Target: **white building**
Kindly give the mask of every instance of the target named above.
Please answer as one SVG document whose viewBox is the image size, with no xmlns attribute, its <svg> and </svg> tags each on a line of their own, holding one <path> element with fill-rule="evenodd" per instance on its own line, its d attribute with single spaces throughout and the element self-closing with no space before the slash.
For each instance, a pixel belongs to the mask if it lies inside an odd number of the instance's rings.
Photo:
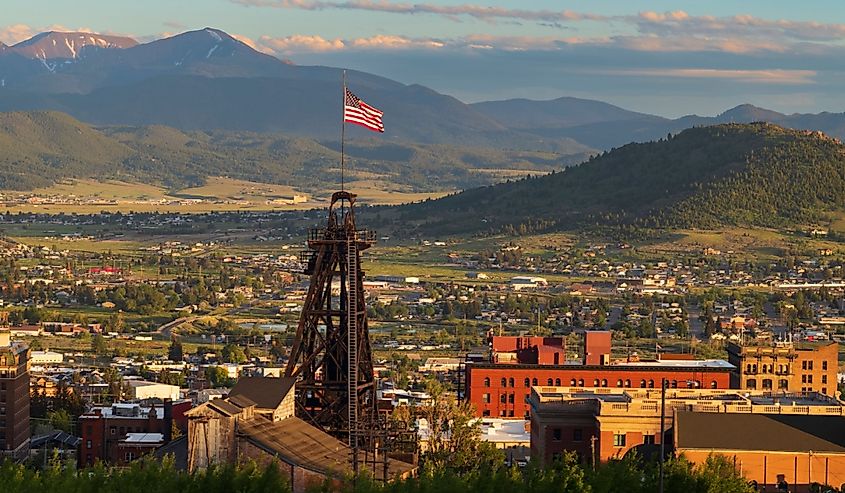
<svg viewBox="0 0 845 493">
<path fill-rule="evenodd" d="M 59 364 L 63 363 L 63 355 L 64 354 L 50 351 L 31 351 L 31 360 L 32 364 L 37 365 L 42 365 Z"/>
<path fill-rule="evenodd" d="M 542 277 L 526 276 L 516 276 L 511 278 L 510 283 L 511 287 L 515 290 L 519 290 L 527 288 L 534 288 L 543 287 L 549 285 L 546 279 Z"/>
<path fill-rule="evenodd" d="M 130 397 L 137 400 L 150 399 L 164 399 L 177 400 L 181 398 L 179 386 L 139 380 L 128 380 Z"/>
</svg>

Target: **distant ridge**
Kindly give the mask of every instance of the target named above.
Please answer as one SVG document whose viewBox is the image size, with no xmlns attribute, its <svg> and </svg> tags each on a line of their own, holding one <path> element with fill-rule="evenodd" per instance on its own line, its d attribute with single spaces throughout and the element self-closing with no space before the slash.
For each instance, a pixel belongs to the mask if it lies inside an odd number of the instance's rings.
<svg viewBox="0 0 845 493">
<path fill-rule="evenodd" d="M 688 129 L 667 140 L 625 146 L 558 173 L 466 191 L 440 199 L 397 208 L 390 220 L 401 224 L 417 224 L 422 232 L 449 234 L 484 232 L 524 233 L 608 226 L 661 228 L 670 227 L 713 227 L 723 225 L 790 227 L 825 222 L 828 212 L 845 210 L 845 145 L 821 133 L 787 129 L 771 124 L 726 124 Z"/>
<path fill-rule="evenodd" d="M 75 59 L 80 57 L 86 49 L 94 48 L 99 49 L 125 49 L 138 45 L 137 41 L 129 37 L 105 35 L 83 32 L 61 32 L 52 31 L 39 34 L 31 38 L 16 44 L 9 48 L 9 51 L 29 58 L 44 60 L 63 59 Z"/>
<path fill-rule="evenodd" d="M 28 190 L 47 186 L 68 179 L 111 179 L 157 185 L 177 189 L 203 184 L 208 177 L 223 176 L 255 182 L 288 185 L 304 190 L 318 190 L 335 185 L 339 180 L 339 147 L 336 141 L 318 141 L 288 135 L 225 131 L 204 131 L 188 132 L 160 125 L 142 126 L 117 126 L 95 129 L 65 114 L 54 112 L 0 112 L 0 190 Z M 388 190 L 430 192 L 474 187 L 503 180 L 515 173 L 544 173 L 586 160 L 586 154 L 568 156 L 552 153 L 495 150 L 460 146 L 405 144 L 349 139 L 346 148 L 347 163 L 353 171 L 352 176 Z"/>
<path fill-rule="evenodd" d="M 169 125 L 185 130 L 219 130 L 277 132 L 323 140 L 337 137 L 337 88 L 342 74 L 339 68 L 296 65 L 260 52 L 219 29 L 208 27 L 141 44 L 130 38 L 89 33 L 41 33 L 12 47 L 0 47 L 0 111 L 48 110 L 65 112 L 83 121 L 98 125 Z M 349 70 L 349 80 L 364 99 L 377 101 L 385 111 L 386 141 L 394 142 L 489 147 L 505 150 L 544 151 L 572 155 L 653 140 L 694 126 L 765 121 L 792 128 L 820 130 L 832 136 L 845 137 L 845 114 L 788 115 L 745 104 L 711 117 L 693 115 L 672 119 L 632 111 L 599 101 L 569 97 L 543 101 L 516 99 L 467 104 L 418 84 L 405 84 L 372 74 Z M 363 138 L 365 134 L 352 130 L 352 137 Z"/>
</svg>

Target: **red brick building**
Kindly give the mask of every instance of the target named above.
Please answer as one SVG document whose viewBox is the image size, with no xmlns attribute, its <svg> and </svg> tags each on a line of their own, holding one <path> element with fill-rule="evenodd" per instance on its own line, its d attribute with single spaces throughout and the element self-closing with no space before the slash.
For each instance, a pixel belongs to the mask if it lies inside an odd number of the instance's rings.
<svg viewBox="0 0 845 493">
<path fill-rule="evenodd" d="M 514 363 L 547 365 L 554 364 L 563 364 L 566 359 L 566 350 L 565 337 L 518 336 L 492 336 L 491 345 L 494 363 Z"/>
<path fill-rule="evenodd" d="M 130 434 L 161 434 L 163 438 L 162 444 L 169 443 L 174 422 L 182 431 L 187 430 L 187 419 L 184 414 L 193 404 L 188 400 L 174 402 L 169 402 L 153 407 L 142 406 L 136 403 L 116 403 L 109 407 L 96 407 L 80 417 L 79 422 L 81 442 L 77 460 L 80 467 L 90 466 L 99 461 L 120 464 L 126 462 L 126 448 L 133 445 Z M 134 453 L 132 459 L 137 458 Z"/>
<path fill-rule="evenodd" d="M 512 337 L 492 336 L 491 341 L 491 363 L 468 363 L 466 367 L 466 397 L 475 407 L 479 416 L 525 419 L 530 417 L 528 401 L 533 386 L 556 386 L 588 388 L 655 388 L 666 377 L 671 388 L 729 389 L 732 365 L 722 360 L 694 360 L 686 358 L 663 358 L 659 361 L 629 361 L 611 364 L 612 335 L 611 331 L 584 331 L 583 336 L 583 357 L 580 363 L 567 362 L 565 338 L 559 337 Z"/>
<path fill-rule="evenodd" d="M 733 366 L 722 360 L 665 360 L 663 361 L 639 362 L 605 365 L 542 365 L 471 363 L 466 366 L 467 398 L 475 407 L 479 416 L 486 416 L 528 419 L 530 415 L 527 400 L 530 396 L 532 386 L 549 386 L 611 388 L 658 388 L 662 378 L 667 378 L 670 388 L 730 389 L 730 376 Z"/>
</svg>

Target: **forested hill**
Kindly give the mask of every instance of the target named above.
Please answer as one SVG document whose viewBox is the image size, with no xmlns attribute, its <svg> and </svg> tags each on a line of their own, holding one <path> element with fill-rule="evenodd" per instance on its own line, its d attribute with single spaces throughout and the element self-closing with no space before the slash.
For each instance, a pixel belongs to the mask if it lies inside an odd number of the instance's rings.
<svg viewBox="0 0 845 493">
<path fill-rule="evenodd" d="M 158 185 L 176 189 L 203 184 L 208 177 L 223 176 L 257 182 L 289 185 L 305 191 L 332 189 L 340 181 L 339 162 L 339 143 L 285 135 L 234 131 L 185 131 L 158 125 L 138 127 L 117 126 L 93 128 L 65 114 L 56 112 L 0 112 L 0 190 L 26 190 L 49 186 L 62 180 L 83 178 L 112 179 Z M 530 172 L 546 172 L 580 162 L 587 157 L 588 149 L 573 155 L 454 146 L 384 142 L 376 140 L 347 140 L 346 161 L 355 179 L 364 180 L 388 190 L 431 192 L 468 188 L 502 181 L 508 176 L 522 176 Z"/>
<path fill-rule="evenodd" d="M 711 227 L 724 224 L 775 227 L 812 223 L 821 220 L 826 211 L 845 208 L 845 145 L 820 133 L 786 129 L 772 124 L 727 124 L 689 129 L 656 142 L 627 145 L 560 172 L 466 191 L 437 200 L 405 206 L 384 217 L 402 224 L 416 225 L 423 233 L 456 234 L 488 231 L 523 232 L 559 230 L 600 225 L 622 225 L 656 227 Z"/>
</svg>

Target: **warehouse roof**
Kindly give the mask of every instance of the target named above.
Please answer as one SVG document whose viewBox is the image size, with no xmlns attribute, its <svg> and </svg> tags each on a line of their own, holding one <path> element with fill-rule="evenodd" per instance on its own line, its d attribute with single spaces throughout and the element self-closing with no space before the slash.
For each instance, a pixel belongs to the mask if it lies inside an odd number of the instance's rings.
<svg viewBox="0 0 845 493">
<path fill-rule="evenodd" d="M 789 452 L 836 452 L 845 453 L 845 421 L 841 416 L 726 413 L 677 412 L 676 417 L 676 449 L 743 450 Z"/>
</svg>

